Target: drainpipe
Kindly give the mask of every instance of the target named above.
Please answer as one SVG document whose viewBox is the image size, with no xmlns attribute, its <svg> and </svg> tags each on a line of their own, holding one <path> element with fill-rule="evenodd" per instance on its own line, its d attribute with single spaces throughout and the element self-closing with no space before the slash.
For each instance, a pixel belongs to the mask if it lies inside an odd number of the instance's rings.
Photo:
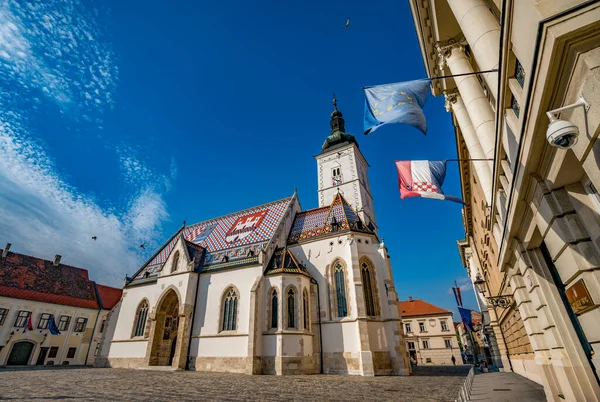
<svg viewBox="0 0 600 402">
<path fill-rule="evenodd" d="M 320 294 L 319 285 L 317 281 L 313 278 L 310 279 L 311 283 L 316 285 L 317 287 L 317 293 L 318 315 L 319 334 L 320 352 L 320 374 L 323 374 L 324 370 L 323 369 L 323 355 L 322 334 L 321 325 Z"/>
<path fill-rule="evenodd" d="M 94 338 L 95 334 L 95 330 L 98 322 L 99 316 L 103 308 L 102 302 L 95 282 L 93 282 L 96 296 L 98 303 L 98 307 L 99 307 L 98 311 L 94 325 L 90 341 L 86 355 L 84 363 L 84 366 L 86 366 L 91 348 Z"/>
</svg>

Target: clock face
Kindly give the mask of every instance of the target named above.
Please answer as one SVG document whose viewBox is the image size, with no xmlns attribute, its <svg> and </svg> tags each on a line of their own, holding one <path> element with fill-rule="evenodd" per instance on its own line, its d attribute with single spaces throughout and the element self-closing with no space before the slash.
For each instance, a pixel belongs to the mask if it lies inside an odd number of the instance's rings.
<svg viewBox="0 0 600 402">
<path fill-rule="evenodd" d="M 333 176 L 332 181 L 334 186 L 339 186 L 342 182 L 341 176 L 337 175 L 339 176 Z"/>
</svg>

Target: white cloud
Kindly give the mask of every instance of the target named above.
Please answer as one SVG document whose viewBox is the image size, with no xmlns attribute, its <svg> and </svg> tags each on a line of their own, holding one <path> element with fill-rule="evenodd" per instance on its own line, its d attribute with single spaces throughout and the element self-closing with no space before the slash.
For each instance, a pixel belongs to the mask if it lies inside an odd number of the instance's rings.
<svg viewBox="0 0 600 402">
<path fill-rule="evenodd" d="M 103 121 L 101 117 L 112 106 L 118 73 L 110 45 L 102 41 L 102 13 L 97 9 L 88 10 L 84 4 L 75 0 L 18 4 L 4 0 L 0 0 L 0 86 L 0 98 L 0 248 L 7 242 L 12 243 L 14 251 L 50 259 L 57 253 L 63 255 L 63 263 L 89 269 L 93 280 L 119 287 L 125 273 L 132 273 L 142 261 L 139 244 L 143 242 L 152 247 L 155 235 L 168 216 L 162 194 L 167 187 L 168 177 L 154 173 L 148 166 L 125 147 L 118 152 L 124 177 L 132 195 L 126 207 L 103 210 L 96 199 L 81 193 L 64 179 L 41 143 L 35 140 L 31 130 L 31 112 L 47 101 L 58 106 L 62 117 L 83 124 L 92 123 L 101 128 Z"/>
</svg>

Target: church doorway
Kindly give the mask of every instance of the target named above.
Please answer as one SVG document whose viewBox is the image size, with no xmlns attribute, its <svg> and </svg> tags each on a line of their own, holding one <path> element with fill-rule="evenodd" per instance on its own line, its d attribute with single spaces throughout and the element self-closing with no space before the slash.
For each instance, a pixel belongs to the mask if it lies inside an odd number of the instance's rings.
<svg viewBox="0 0 600 402">
<path fill-rule="evenodd" d="M 13 344 L 13 346 L 6 365 L 28 365 L 34 346 L 33 342 L 25 341 L 21 341 Z"/>
<path fill-rule="evenodd" d="M 149 365 L 154 366 L 168 366 L 172 364 L 177 350 L 177 334 L 179 326 L 179 311 L 180 305 L 178 297 L 174 290 L 169 290 L 158 307 L 157 309 L 154 333 L 150 356 Z"/>
</svg>

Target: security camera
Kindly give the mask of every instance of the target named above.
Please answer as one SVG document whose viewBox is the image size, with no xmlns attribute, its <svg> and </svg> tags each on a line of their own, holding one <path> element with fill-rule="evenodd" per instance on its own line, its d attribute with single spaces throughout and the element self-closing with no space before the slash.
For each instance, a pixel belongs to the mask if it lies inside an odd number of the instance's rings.
<svg viewBox="0 0 600 402">
<path fill-rule="evenodd" d="M 546 135 L 548 142 L 553 146 L 563 149 L 568 149 L 572 147 L 577 143 L 579 134 L 579 128 L 571 122 L 567 120 L 559 119 L 555 116 L 561 112 L 581 106 L 585 107 L 586 112 L 590 107 L 583 97 L 580 97 L 579 101 L 574 104 L 570 105 L 547 112 L 547 115 L 550 120 Z"/>
</svg>

